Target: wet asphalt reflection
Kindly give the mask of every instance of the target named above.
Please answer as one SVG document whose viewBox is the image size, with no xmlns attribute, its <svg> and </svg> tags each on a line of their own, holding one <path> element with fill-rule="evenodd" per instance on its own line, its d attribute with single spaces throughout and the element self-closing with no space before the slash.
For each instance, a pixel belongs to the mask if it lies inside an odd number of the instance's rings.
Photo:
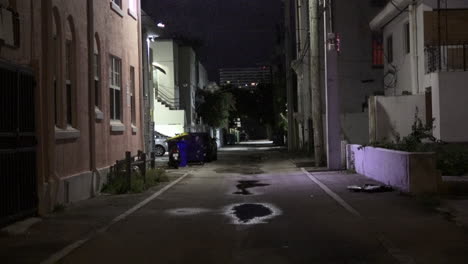
<svg viewBox="0 0 468 264">
<path fill-rule="evenodd" d="M 245 195 L 252 195 L 253 193 L 249 191 L 249 189 L 257 187 L 262 187 L 271 185 L 269 184 L 259 182 L 261 181 L 256 180 L 242 180 L 237 182 L 240 183 L 236 185 L 238 191 L 234 192 L 234 194 Z"/>
</svg>

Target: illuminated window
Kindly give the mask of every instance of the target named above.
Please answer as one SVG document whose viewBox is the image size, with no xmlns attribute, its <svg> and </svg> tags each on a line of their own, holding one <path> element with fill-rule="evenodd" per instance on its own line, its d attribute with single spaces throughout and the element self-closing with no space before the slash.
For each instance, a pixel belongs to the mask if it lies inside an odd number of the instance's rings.
<svg viewBox="0 0 468 264">
<path fill-rule="evenodd" d="M 121 76 L 122 71 L 121 64 L 121 60 L 114 56 L 110 56 L 110 69 L 109 73 L 110 89 L 109 88 L 110 94 L 109 98 L 110 102 L 110 118 L 113 120 L 121 120 L 121 107 L 122 103 L 121 81 L 122 77 Z"/>
</svg>

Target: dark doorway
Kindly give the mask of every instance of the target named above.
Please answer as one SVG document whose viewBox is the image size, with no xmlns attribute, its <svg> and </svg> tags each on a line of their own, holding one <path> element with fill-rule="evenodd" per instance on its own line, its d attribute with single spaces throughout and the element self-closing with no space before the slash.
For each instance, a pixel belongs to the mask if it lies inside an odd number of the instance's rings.
<svg viewBox="0 0 468 264">
<path fill-rule="evenodd" d="M 433 120 L 432 105 L 432 89 L 431 87 L 427 87 L 425 93 L 425 97 L 426 113 L 425 112 L 426 119 L 425 117 L 426 124 L 432 124 Z"/>
<path fill-rule="evenodd" d="M 3 64 L 0 64 L 0 227 L 22 218 L 36 214 L 37 210 L 36 157 L 36 145 L 34 105 L 34 93 L 35 83 L 33 75 L 29 72 L 14 66 Z"/>
</svg>

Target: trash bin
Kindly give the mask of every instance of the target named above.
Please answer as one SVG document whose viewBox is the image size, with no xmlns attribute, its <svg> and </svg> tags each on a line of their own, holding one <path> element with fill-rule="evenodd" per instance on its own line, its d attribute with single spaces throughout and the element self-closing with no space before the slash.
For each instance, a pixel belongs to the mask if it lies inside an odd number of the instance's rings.
<svg viewBox="0 0 468 264">
<path fill-rule="evenodd" d="M 185 140 L 181 140 L 177 142 L 177 144 L 179 151 L 179 159 L 180 161 L 179 166 L 182 167 L 186 167 L 188 162 L 187 147 L 187 143 Z"/>
</svg>

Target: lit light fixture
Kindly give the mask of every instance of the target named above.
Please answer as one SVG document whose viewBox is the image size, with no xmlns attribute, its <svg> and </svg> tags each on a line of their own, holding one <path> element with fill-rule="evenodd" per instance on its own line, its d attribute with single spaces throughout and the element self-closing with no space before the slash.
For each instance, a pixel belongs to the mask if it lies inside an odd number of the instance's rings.
<svg viewBox="0 0 468 264">
<path fill-rule="evenodd" d="M 157 25 L 157 27 L 161 28 L 165 28 L 165 24 L 161 22 L 160 21 Z"/>
<path fill-rule="evenodd" d="M 160 36 L 156 34 L 157 35 L 152 35 L 148 36 L 148 40 L 155 42 L 154 41 Z"/>
</svg>

